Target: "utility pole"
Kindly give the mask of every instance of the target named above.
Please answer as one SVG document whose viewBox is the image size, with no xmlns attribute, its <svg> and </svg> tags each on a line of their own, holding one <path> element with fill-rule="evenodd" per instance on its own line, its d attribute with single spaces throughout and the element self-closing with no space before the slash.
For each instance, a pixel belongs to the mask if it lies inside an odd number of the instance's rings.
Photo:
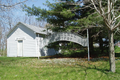
<svg viewBox="0 0 120 80">
<path fill-rule="evenodd" d="M 88 61 L 90 61 L 90 57 L 89 48 L 89 30 L 87 28 L 87 42 L 88 46 L 87 44 L 88 48 Z"/>
</svg>

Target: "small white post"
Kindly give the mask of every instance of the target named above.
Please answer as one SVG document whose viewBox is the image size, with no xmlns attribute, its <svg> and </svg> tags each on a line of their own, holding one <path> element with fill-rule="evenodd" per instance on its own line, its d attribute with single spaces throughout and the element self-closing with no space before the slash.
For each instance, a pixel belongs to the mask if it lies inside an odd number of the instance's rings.
<svg viewBox="0 0 120 80">
<path fill-rule="evenodd" d="M 89 30 L 87 28 L 87 38 L 88 50 L 88 61 L 90 61 L 90 57 L 89 48 Z"/>
<path fill-rule="evenodd" d="M 38 43 L 37 45 L 38 47 L 37 49 L 38 53 L 38 58 L 39 60 L 39 56 L 40 52 L 39 54 L 40 44 L 40 34 L 38 34 L 38 41 L 37 39 Z"/>
<path fill-rule="evenodd" d="M 39 38 L 38 40 L 38 46 L 37 44 L 38 48 L 37 47 L 38 55 L 38 60 L 39 58 L 39 49 L 40 49 L 39 45 L 40 47 L 39 42 Z"/>
</svg>

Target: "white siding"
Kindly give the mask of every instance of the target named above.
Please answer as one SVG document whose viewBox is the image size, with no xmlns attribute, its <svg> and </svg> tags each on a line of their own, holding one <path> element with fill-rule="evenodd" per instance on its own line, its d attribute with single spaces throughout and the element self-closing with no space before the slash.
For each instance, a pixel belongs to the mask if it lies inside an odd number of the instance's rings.
<svg viewBox="0 0 120 80">
<path fill-rule="evenodd" d="M 8 35 L 7 42 L 7 56 L 10 57 L 17 57 L 17 50 L 18 40 L 15 39 L 20 38 L 25 38 L 25 40 L 23 40 L 23 57 L 37 57 L 38 55 L 38 53 L 36 51 L 36 46 L 35 33 L 31 30 L 21 24 L 20 24 Z"/>
<path fill-rule="evenodd" d="M 42 48 L 41 45 L 42 47 L 42 42 L 41 42 L 43 39 L 43 37 L 41 37 L 41 34 L 38 34 L 36 37 L 36 47 L 37 45 L 36 49 L 37 53 L 38 56 L 42 56 L 40 50 Z"/>
</svg>

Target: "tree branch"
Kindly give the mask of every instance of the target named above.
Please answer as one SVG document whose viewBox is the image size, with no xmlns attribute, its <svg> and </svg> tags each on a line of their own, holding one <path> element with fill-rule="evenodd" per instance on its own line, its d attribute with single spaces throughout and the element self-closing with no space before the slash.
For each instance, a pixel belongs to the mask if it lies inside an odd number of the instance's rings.
<svg viewBox="0 0 120 80">
<path fill-rule="evenodd" d="M 91 0 L 92 3 L 96 11 L 101 15 L 100 11 L 98 10 L 95 4 L 94 0 Z"/>
<path fill-rule="evenodd" d="M 118 22 L 112 30 L 113 32 L 119 25 L 120 27 L 120 22 Z"/>
<path fill-rule="evenodd" d="M 102 30 L 100 30 L 100 31 L 93 35 L 92 37 L 95 37 L 99 36 L 100 33 L 104 31 Z"/>
<path fill-rule="evenodd" d="M 95 9 L 103 18 L 109 30 L 110 29 L 111 31 L 110 25 L 107 18 L 106 19 L 105 13 L 103 14 L 100 12 L 95 4 L 94 0 L 91 0 L 92 3 Z"/>
<path fill-rule="evenodd" d="M 115 20 L 119 18 L 120 18 L 120 15 L 116 17 Z"/>
<path fill-rule="evenodd" d="M 29 0 L 23 0 L 25 1 L 20 2 L 10 5 L 4 5 L 0 4 L 0 6 L 7 7 L 12 7 L 25 2 Z"/>
<path fill-rule="evenodd" d="M 102 1 L 100 0 L 99 2 L 101 13 L 101 14 L 105 14 L 105 13 L 102 6 Z"/>
</svg>

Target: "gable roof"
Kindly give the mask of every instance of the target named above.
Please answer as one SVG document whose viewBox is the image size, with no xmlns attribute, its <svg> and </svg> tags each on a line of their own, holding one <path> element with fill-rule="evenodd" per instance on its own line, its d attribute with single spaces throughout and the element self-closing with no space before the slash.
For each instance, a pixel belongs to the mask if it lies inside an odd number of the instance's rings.
<svg viewBox="0 0 120 80">
<path fill-rule="evenodd" d="M 38 27 L 31 25 L 26 24 L 21 22 L 17 22 L 19 23 L 17 24 L 11 29 L 7 35 L 9 35 L 17 26 L 17 25 L 21 24 L 28 28 L 36 33 L 45 34 L 47 34 L 47 29 L 45 28 Z"/>
<path fill-rule="evenodd" d="M 20 22 L 22 24 L 30 29 L 36 33 L 45 34 L 47 34 L 47 29 L 45 28 L 38 27 L 31 25 L 30 25 Z"/>
</svg>

